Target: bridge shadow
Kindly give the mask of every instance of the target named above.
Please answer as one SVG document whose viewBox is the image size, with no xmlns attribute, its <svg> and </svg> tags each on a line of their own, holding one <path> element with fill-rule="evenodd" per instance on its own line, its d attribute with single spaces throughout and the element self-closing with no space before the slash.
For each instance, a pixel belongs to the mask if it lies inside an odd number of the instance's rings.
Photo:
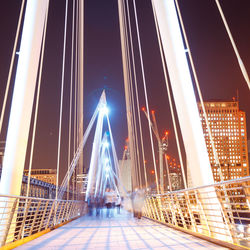
<svg viewBox="0 0 250 250">
<path fill-rule="evenodd" d="M 28 243 L 17 248 L 18 249 L 108 249 L 174 249 L 223 249 L 223 248 L 190 235 L 176 231 L 163 225 L 153 222 L 147 219 L 141 219 L 141 220 L 133 218 L 131 214 L 126 211 L 122 210 L 120 214 L 115 214 L 112 218 L 107 218 L 104 209 L 102 216 L 98 217 L 94 216 L 84 216 L 38 238 Z"/>
</svg>

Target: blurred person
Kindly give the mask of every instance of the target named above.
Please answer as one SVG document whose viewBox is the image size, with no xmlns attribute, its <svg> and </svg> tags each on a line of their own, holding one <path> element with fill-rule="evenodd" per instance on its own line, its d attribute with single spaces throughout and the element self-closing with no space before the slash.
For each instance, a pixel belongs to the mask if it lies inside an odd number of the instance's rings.
<svg viewBox="0 0 250 250">
<path fill-rule="evenodd" d="M 113 195 L 110 189 L 108 188 L 107 187 L 105 194 L 105 204 L 107 209 L 106 216 L 106 217 L 110 217 L 111 216 L 111 212 L 110 211 L 112 207 L 113 197 Z"/>
<path fill-rule="evenodd" d="M 141 219 L 142 213 L 142 208 L 144 204 L 145 197 L 145 193 L 143 189 L 135 189 L 135 190 L 132 194 L 132 199 L 133 209 L 134 217 L 140 219 Z"/>
<path fill-rule="evenodd" d="M 117 210 L 117 214 L 120 214 L 121 203 L 121 199 L 120 195 L 117 195 L 116 204 Z"/>
</svg>

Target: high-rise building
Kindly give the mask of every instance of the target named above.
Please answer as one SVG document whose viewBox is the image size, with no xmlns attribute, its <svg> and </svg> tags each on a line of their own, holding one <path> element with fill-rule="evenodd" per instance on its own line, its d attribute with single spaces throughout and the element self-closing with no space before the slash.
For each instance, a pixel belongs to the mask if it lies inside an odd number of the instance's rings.
<svg viewBox="0 0 250 250">
<path fill-rule="evenodd" d="M 247 143 L 246 121 L 245 112 L 239 110 L 239 102 L 235 101 L 210 101 L 204 103 L 212 135 L 220 164 L 222 173 L 224 180 L 234 179 L 250 175 L 249 174 L 248 150 Z M 200 102 L 198 105 L 204 134 L 208 152 L 215 182 L 221 181 L 219 167 L 215 160 L 209 135 L 201 105 Z"/>
</svg>

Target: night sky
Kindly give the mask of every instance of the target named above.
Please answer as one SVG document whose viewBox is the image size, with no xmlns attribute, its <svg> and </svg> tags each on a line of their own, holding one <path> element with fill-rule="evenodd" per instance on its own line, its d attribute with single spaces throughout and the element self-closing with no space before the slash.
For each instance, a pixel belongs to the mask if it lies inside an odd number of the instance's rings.
<svg viewBox="0 0 250 250">
<path fill-rule="evenodd" d="M 84 108 L 84 127 L 88 124 L 103 89 L 106 89 L 108 105 L 110 106 L 110 118 L 119 159 L 122 157 L 124 142 L 127 136 L 127 130 L 121 54 L 119 25 L 117 4 L 117 0 L 85 0 L 85 43 Z M 204 100 L 214 99 L 225 100 L 231 100 L 238 95 L 241 109 L 247 113 L 247 129 L 250 130 L 249 115 L 250 117 L 249 91 L 240 70 L 214 0 L 179 0 L 181 10 Z M 33 168 L 56 168 L 60 92 L 65 0 L 51 0 L 50 4 L 44 64 L 39 111 L 37 134 Z M 174 136 L 164 80 L 152 12 L 150 0 L 136 0 L 142 45 L 150 107 L 156 111 L 156 117 L 161 135 L 166 129 L 170 130 L 169 155 L 177 156 Z M 249 30 L 250 24 L 250 0 L 220 0 L 221 4 L 239 51 L 247 70 L 250 76 L 250 34 Z M 2 103 L 15 35 L 21 0 L 11 0 L 2 2 L 0 10 L 0 30 L 1 34 L 0 59 L 0 107 Z M 70 35 L 67 41 L 68 43 L 66 70 L 65 93 L 69 93 L 69 83 Z M 68 124 L 67 116 L 69 94 L 65 94 L 65 110 L 63 132 L 63 143 L 66 144 L 67 138 L 66 132 Z M 62 169 L 66 169 L 66 156 L 67 152 L 66 146 L 62 151 Z M 142 117 L 145 139 L 148 141 L 147 122 L 142 113 Z M 144 106 L 142 83 L 140 77 L 139 81 L 141 106 Z M 85 164 L 86 166 L 91 146 L 90 141 L 85 152 Z M 3 133 L 0 138 L 2 141 L 6 132 L 7 117 Z M 72 0 L 69 0 L 69 10 L 71 11 Z M 69 35 L 71 30 L 69 25 L 68 31 Z M 150 156 L 146 159 L 150 162 Z"/>
</svg>

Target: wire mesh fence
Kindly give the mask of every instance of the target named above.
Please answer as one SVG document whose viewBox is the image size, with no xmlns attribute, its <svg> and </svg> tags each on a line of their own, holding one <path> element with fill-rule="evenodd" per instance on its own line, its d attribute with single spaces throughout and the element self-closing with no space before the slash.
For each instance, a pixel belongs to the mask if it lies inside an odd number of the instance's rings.
<svg viewBox="0 0 250 250">
<path fill-rule="evenodd" d="M 220 240 L 248 247 L 250 247 L 250 207 L 249 203 L 250 199 L 250 177 L 246 177 L 241 179 L 227 181 L 208 186 L 171 192 L 158 195 L 151 195 L 147 196 L 143 210 L 144 216 L 176 227 L 205 235 Z"/>
<path fill-rule="evenodd" d="M 16 196 L 10 196 L 0 195 L 0 246 L 3 246 L 8 243 L 30 236 L 34 234 L 53 227 L 62 223 L 78 217 L 84 214 L 85 210 L 84 203 L 83 201 L 63 200 L 57 200 L 36 198 Z"/>
</svg>

